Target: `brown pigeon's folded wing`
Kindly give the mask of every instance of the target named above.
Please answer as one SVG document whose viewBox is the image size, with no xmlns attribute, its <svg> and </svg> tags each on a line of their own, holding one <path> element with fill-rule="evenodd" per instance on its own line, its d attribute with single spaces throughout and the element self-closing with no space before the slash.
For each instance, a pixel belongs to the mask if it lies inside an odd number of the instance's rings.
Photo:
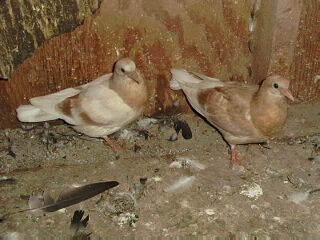
<svg viewBox="0 0 320 240">
<path fill-rule="evenodd" d="M 225 87 L 220 87 L 198 91 L 198 100 L 208 121 L 218 128 L 222 132 L 225 137 L 229 136 L 233 136 L 237 138 L 243 138 L 245 140 L 249 138 L 260 138 L 260 134 L 251 121 L 250 104 L 253 94 L 257 91 L 257 87 L 253 86 L 247 87 L 232 83 L 226 83 Z"/>
</svg>

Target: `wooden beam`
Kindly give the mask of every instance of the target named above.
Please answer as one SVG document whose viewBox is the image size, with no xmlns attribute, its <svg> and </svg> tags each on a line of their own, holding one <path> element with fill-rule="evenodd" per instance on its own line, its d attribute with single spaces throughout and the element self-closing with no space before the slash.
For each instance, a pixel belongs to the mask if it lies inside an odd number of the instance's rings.
<svg viewBox="0 0 320 240">
<path fill-rule="evenodd" d="M 299 27 L 302 5 L 301 1 L 295 0 L 270 0 L 266 1 L 262 1 L 261 4 L 260 9 L 255 13 L 256 21 L 255 31 L 253 41 L 254 48 L 253 49 L 253 80 L 258 83 L 268 75 L 275 73 L 288 77 L 290 73 L 290 69 L 293 59 Z"/>
</svg>

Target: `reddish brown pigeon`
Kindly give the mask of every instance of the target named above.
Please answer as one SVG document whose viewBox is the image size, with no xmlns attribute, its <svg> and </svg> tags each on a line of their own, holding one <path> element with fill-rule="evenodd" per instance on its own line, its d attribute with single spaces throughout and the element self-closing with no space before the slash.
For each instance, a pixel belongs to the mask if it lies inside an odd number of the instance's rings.
<svg viewBox="0 0 320 240">
<path fill-rule="evenodd" d="M 191 105 L 197 112 L 203 116 L 215 127 L 220 131 L 226 141 L 230 145 L 231 153 L 231 163 L 239 163 L 239 158 L 236 153 L 235 149 L 236 145 L 240 144 L 259 143 L 264 142 L 277 133 L 285 123 L 287 115 L 287 98 L 293 101 L 294 99 L 289 90 L 289 80 L 277 75 L 269 76 L 263 81 L 261 85 L 254 85 L 244 84 L 237 82 L 225 82 L 196 73 L 191 72 L 181 69 L 171 69 L 172 79 L 170 83 L 171 89 L 176 90 L 182 89 Z"/>
</svg>

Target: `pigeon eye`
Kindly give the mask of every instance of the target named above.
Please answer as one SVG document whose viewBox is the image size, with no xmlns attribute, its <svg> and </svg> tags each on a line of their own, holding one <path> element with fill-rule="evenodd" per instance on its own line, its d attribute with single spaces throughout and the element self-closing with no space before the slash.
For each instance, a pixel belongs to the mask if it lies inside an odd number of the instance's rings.
<svg viewBox="0 0 320 240">
<path fill-rule="evenodd" d="M 121 68 L 121 70 L 124 74 L 125 72 L 124 68 Z"/>
<path fill-rule="evenodd" d="M 274 83 L 273 86 L 275 89 L 279 89 L 277 88 L 279 87 L 277 83 Z"/>
</svg>

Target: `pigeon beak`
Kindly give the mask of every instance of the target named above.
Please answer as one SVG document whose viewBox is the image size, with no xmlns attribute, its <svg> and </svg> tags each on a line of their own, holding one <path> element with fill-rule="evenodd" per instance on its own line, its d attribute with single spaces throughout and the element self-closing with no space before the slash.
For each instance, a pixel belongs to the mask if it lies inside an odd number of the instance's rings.
<svg viewBox="0 0 320 240">
<path fill-rule="evenodd" d="M 142 82 L 142 78 L 141 75 L 136 71 L 131 72 L 127 73 L 128 78 L 129 77 L 137 83 L 140 84 L 141 80 Z"/>
<path fill-rule="evenodd" d="M 280 90 L 281 94 L 282 94 L 292 101 L 294 101 L 294 98 L 289 90 L 284 88 L 281 88 Z"/>
</svg>

